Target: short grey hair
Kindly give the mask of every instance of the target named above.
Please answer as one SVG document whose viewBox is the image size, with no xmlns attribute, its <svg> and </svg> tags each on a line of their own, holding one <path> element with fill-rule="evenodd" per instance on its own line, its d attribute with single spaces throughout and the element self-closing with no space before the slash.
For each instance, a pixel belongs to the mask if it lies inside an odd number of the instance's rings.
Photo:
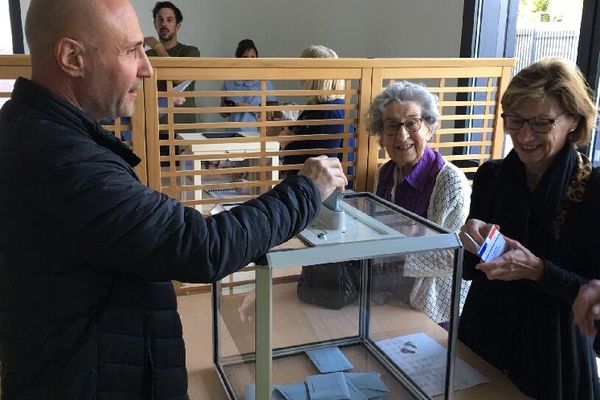
<svg viewBox="0 0 600 400">
<path fill-rule="evenodd" d="M 417 103 L 421 106 L 422 112 L 421 118 L 427 123 L 431 131 L 431 136 L 437 128 L 440 117 L 438 106 L 438 98 L 427 90 L 424 85 L 407 81 L 398 81 L 390 84 L 378 95 L 373 99 L 367 114 L 367 130 L 372 134 L 377 135 L 381 135 L 383 130 L 383 118 L 386 106 L 394 102 L 404 102 L 409 101 Z"/>
</svg>

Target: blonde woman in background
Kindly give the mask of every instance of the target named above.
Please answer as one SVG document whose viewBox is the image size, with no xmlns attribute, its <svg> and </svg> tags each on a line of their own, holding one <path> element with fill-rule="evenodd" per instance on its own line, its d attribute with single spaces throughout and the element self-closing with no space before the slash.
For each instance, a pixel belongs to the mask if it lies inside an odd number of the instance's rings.
<svg viewBox="0 0 600 400">
<path fill-rule="evenodd" d="M 312 153 L 308 150 L 328 148 L 337 149 L 343 147 L 343 139 L 312 140 L 295 141 L 287 144 L 284 150 L 295 150 L 306 149 L 308 153 L 284 156 L 283 165 L 296 164 L 301 165 L 308 158 L 319 154 Z M 285 131 L 281 134 L 307 135 L 324 134 L 337 134 L 344 133 L 344 124 L 332 123 L 331 124 L 315 126 L 307 125 L 293 126 L 290 131 Z M 345 113 L 343 109 L 323 109 L 319 110 L 305 110 L 299 115 L 298 120 L 340 120 L 345 118 Z M 323 80 L 308 80 L 302 81 L 302 90 L 344 90 L 345 83 L 343 79 L 327 79 Z M 339 57 L 334 50 L 321 45 L 310 45 L 303 50 L 300 58 L 323 58 L 336 59 Z M 308 104 L 315 105 L 344 105 L 344 96 L 340 94 L 318 94 L 311 98 Z M 337 157 L 341 159 L 341 154 L 336 151 L 327 155 L 331 157 Z M 296 174 L 297 170 L 287 171 L 288 174 Z M 350 126 L 349 133 L 354 132 L 354 127 Z"/>
</svg>

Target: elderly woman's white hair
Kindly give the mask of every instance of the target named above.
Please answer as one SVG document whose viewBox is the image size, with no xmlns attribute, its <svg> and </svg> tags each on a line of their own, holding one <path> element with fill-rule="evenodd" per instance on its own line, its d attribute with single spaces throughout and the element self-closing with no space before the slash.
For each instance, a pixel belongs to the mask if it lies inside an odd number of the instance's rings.
<svg viewBox="0 0 600 400">
<path fill-rule="evenodd" d="M 344 90 L 345 86 L 345 81 L 342 79 L 334 80 L 331 79 L 327 80 L 307 80 L 302 82 L 303 89 L 310 90 Z M 338 57 L 337 53 L 333 50 L 327 47 L 320 45 L 310 45 L 303 50 L 300 57 L 303 58 L 320 58 L 337 59 Z M 319 103 L 330 101 L 339 98 L 343 98 L 344 96 L 340 94 L 319 94 L 314 97 L 312 102 Z"/>
<path fill-rule="evenodd" d="M 383 129 L 383 118 L 386 106 L 391 103 L 396 102 L 406 102 L 408 101 L 418 103 L 421 107 L 421 118 L 427 123 L 430 128 L 430 139 L 437 128 L 440 116 L 439 113 L 437 96 L 430 93 L 424 85 L 407 81 L 398 81 L 390 84 L 378 95 L 374 98 L 369 108 L 367 116 L 367 130 L 372 134 L 381 136 Z"/>
</svg>

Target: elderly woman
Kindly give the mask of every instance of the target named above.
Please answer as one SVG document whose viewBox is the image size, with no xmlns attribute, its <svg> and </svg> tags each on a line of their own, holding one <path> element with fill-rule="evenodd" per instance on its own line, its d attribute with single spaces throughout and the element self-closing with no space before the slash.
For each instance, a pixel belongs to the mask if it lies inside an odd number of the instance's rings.
<svg viewBox="0 0 600 400">
<path fill-rule="evenodd" d="M 391 159 L 380 168 L 377 175 L 375 193 L 379 196 L 453 231 L 458 231 L 465 220 L 468 212 L 470 189 L 466 176 L 454 165 L 445 161 L 439 153 L 431 149 L 427 143 L 433 136 L 439 121 L 437 99 L 424 86 L 406 81 L 391 84 L 373 100 L 368 113 L 368 130 L 379 137 L 380 144 Z M 402 275 L 399 287 L 394 289 L 396 296 L 409 301 L 413 307 L 426 313 L 430 318 L 439 323 L 449 320 L 453 262 L 449 254 L 425 253 L 408 257 L 401 267 Z M 461 306 L 469 286 L 463 282 L 461 293 Z"/>
<path fill-rule="evenodd" d="M 228 106 L 234 107 L 237 106 L 259 106 L 261 101 L 260 96 L 254 95 L 242 96 L 244 95 L 236 95 L 221 98 L 221 107 Z M 244 80 L 232 80 L 223 82 L 222 90 L 229 91 L 261 91 L 261 82 L 257 80 L 250 81 Z M 252 39 L 242 39 L 239 43 L 235 53 L 235 57 L 240 58 L 258 58 L 258 51 Z M 251 122 L 255 123 L 258 119 L 257 113 L 252 112 L 238 112 L 234 113 L 222 113 L 221 116 L 229 119 L 230 122 Z M 273 96 L 268 95 L 266 98 L 266 105 L 277 105 L 277 99 Z M 249 132 L 256 132 L 257 128 L 254 126 L 250 127 L 241 127 L 239 130 Z M 265 85 L 268 91 L 273 91 L 272 83 L 268 80 Z"/>
<path fill-rule="evenodd" d="M 543 59 L 523 69 L 511 81 L 502 97 L 504 127 L 515 146 L 505 159 L 486 162 L 478 169 L 474 181 L 469 221 L 460 229 L 481 245 L 491 228 L 497 225 L 506 239 L 505 253 L 492 261 L 483 262 L 472 254 L 465 253 L 463 278 L 473 280 L 459 325 L 459 339 L 496 367 L 503 370 L 525 394 L 542 399 L 600 399 L 600 388 L 591 340 L 581 334 L 573 322 L 572 305 L 581 285 L 590 279 L 600 277 L 600 180 L 598 171 L 575 147 L 589 142 L 596 115 L 596 108 L 588 86 L 577 68 L 563 59 Z M 466 249 L 475 254 L 475 246 L 462 236 Z"/>
<path fill-rule="evenodd" d="M 292 127 L 291 133 L 295 135 L 338 134 L 346 132 L 343 124 L 325 124 L 321 125 L 301 125 Z M 327 139 L 323 140 L 310 140 L 294 141 L 287 144 L 284 150 L 289 150 L 333 148 L 341 148 L 343 144 L 343 139 Z M 319 110 L 306 110 L 299 115 L 298 120 L 340 120 L 345 118 L 345 113 L 343 109 L 323 109 Z M 345 86 L 345 80 L 324 79 L 326 80 L 310 80 L 302 81 L 302 89 L 307 90 L 343 90 Z M 334 50 L 320 45 L 310 45 L 302 51 L 301 58 L 339 58 Z M 317 94 L 308 103 L 312 105 L 344 105 L 344 96 L 339 94 Z M 306 154 L 288 155 L 284 157 L 283 164 L 297 164 L 301 165 L 310 157 L 320 155 L 307 153 Z M 342 157 L 336 152 L 327 155 L 331 157 Z M 292 174 L 298 171 L 287 171 Z M 285 131 L 281 134 L 291 134 Z M 349 130 L 353 132 L 353 125 Z"/>
</svg>

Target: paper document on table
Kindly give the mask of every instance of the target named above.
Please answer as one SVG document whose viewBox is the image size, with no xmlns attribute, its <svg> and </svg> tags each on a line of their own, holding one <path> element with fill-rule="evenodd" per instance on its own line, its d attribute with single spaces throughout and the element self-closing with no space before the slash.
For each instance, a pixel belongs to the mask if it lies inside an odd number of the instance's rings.
<svg viewBox="0 0 600 400">
<path fill-rule="evenodd" d="M 313 363 L 316 366 L 320 373 L 326 373 L 349 370 L 353 368 L 352 365 L 339 348 L 335 346 L 308 350 L 307 349 L 306 353 Z"/>
<path fill-rule="evenodd" d="M 390 391 L 381 379 L 379 373 L 375 372 L 356 372 L 354 373 L 344 373 L 347 382 L 355 387 L 368 399 L 380 398 L 391 392 Z"/>
<path fill-rule="evenodd" d="M 287 400 L 310 400 L 307 385 L 303 382 L 296 383 L 283 385 L 274 385 L 275 390 L 282 396 Z M 275 397 L 272 398 L 275 399 Z"/>
<path fill-rule="evenodd" d="M 335 372 L 335 373 L 307 376 L 306 379 L 309 395 L 311 400 L 342 400 L 350 398 L 349 388 L 342 372 Z"/>
<path fill-rule="evenodd" d="M 184 80 L 173 88 L 173 91 L 180 92 L 185 90 L 193 81 L 194 80 Z"/>
<path fill-rule="evenodd" d="M 419 333 L 410 335 L 402 336 L 381 340 L 375 343 L 387 355 L 421 388 L 430 396 L 442 395 L 445 391 L 446 361 L 447 350 L 442 346 L 424 333 Z M 488 378 L 457 357 L 455 362 L 453 390 L 459 390 L 489 382 Z"/>
</svg>

